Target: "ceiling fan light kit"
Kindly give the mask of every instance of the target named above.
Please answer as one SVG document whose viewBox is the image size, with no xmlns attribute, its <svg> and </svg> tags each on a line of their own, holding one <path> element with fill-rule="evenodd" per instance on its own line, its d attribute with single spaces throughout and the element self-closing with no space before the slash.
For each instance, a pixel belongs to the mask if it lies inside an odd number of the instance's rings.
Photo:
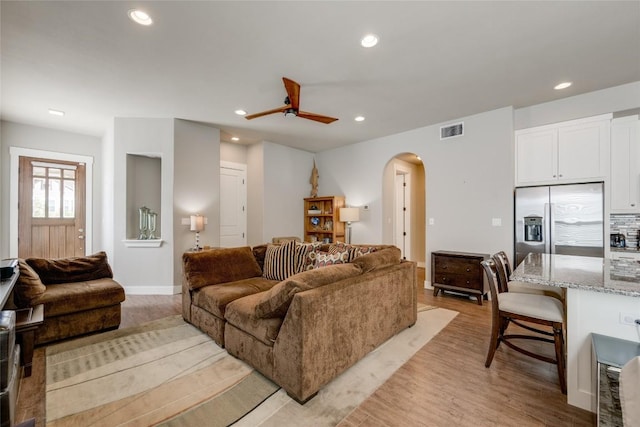
<svg viewBox="0 0 640 427">
<path fill-rule="evenodd" d="M 339 119 L 314 113 L 305 112 L 299 110 L 300 90 L 300 84 L 283 76 L 283 81 L 287 94 L 287 96 L 284 101 L 285 106 L 245 116 L 246 120 L 251 120 L 255 118 L 277 113 L 284 113 L 284 117 L 298 117 L 327 124 L 331 123 Z"/>
</svg>

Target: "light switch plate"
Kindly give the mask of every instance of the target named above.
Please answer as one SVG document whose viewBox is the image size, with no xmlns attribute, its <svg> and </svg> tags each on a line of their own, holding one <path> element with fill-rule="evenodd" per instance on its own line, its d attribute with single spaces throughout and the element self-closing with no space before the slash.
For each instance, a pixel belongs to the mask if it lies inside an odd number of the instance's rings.
<svg viewBox="0 0 640 427">
<path fill-rule="evenodd" d="M 502 222 L 501 218 L 492 218 L 492 226 L 502 226 Z"/>
</svg>

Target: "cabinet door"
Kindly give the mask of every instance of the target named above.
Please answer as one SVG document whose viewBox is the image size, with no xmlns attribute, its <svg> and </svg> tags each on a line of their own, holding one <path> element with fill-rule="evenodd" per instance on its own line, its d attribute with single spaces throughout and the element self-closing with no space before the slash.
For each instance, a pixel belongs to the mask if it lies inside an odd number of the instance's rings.
<svg viewBox="0 0 640 427">
<path fill-rule="evenodd" d="M 516 134 L 516 178 L 517 184 L 525 184 L 548 181 L 557 179 L 556 173 L 557 167 L 557 132 L 554 128 L 544 130 Z"/>
<path fill-rule="evenodd" d="M 609 120 L 604 121 L 597 121 L 560 127 L 558 131 L 558 180 L 572 180 L 604 177 L 607 173 L 606 160 L 608 156 L 609 126 Z"/>
<path fill-rule="evenodd" d="M 640 193 L 640 164 L 639 157 L 640 134 L 638 130 L 640 123 L 637 116 L 613 119 L 611 131 L 611 211 L 616 212 L 639 212 Z"/>
</svg>

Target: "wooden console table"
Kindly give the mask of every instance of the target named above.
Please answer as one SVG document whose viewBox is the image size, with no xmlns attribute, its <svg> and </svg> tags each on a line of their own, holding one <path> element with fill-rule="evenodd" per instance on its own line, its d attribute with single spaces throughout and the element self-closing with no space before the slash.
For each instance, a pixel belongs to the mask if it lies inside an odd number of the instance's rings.
<svg viewBox="0 0 640 427">
<path fill-rule="evenodd" d="M 489 258 L 489 254 L 482 254 L 461 252 L 445 251 L 436 251 L 432 253 L 431 262 L 431 283 L 434 289 L 433 295 L 437 296 L 439 292 L 445 290 L 473 295 L 477 298 L 478 305 L 482 305 L 482 299 L 486 292 L 484 284 L 484 272 L 480 263 Z"/>
<path fill-rule="evenodd" d="M 13 274 L 5 279 L 0 280 L 0 310 L 2 310 L 5 305 L 8 301 L 10 295 L 18 279 L 19 275 L 19 268 L 15 267 Z"/>
<path fill-rule="evenodd" d="M 34 307 L 16 310 L 16 341 L 21 345 L 21 353 L 20 357 L 22 366 L 24 366 L 24 376 L 27 377 L 31 376 L 35 339 L 35 333 L 39 326 L 43 325 L 44 315 L 44 305 L 41 304 Z"/>
</svg>

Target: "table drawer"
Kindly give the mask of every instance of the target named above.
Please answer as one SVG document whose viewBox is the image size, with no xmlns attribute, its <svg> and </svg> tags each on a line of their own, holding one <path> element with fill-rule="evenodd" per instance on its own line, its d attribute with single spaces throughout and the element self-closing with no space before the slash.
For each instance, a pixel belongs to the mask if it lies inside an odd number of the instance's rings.
<svg viewBox="0 0 640 427">
<path fill-rule="evenodd" d="M 481 267 L 478 260 L 454 258 L 441 256 L 435 256 L 435 273 L 438 274 L 450 273 L 477 277 L 477 276 L 481 271 Z"/>
<path fill-rule="evenodd" d="M 463 274 L 447 273 L 443 273 L 437 274 L 436 272 L 435 281 L 438 285 L 439 284 L 477 290 L 482 290 L 483 281 L 478 281 L 475 277 Z"/>
</svg>

